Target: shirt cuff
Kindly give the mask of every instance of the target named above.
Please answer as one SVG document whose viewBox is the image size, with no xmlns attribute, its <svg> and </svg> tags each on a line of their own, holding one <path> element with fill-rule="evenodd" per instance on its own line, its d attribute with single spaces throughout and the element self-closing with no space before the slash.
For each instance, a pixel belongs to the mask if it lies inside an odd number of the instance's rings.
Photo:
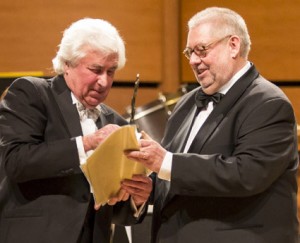
<svg viewBox="0 0 300 243">
<path fill-rule="evenodd" d="M 134 211 L 134 217 L 139 218 L 143 213 L 145 209 L 146 202 L 145 202 L 140 206 L 139 206 L 138 210 L 132 198 L 131 196 L 130 198 L 130 202 L 131 206 Z"/>
<path fill-rule="evenodd" d="M 173 154 L 171 152 L 167 152 L 162 163 L 162 165 L 159 172 L 158 173 L 158 178 L 169 181 L 171 180 L 171 172 L 172 164 Z"/>
<path fill-rule="evenodd" d="M 76 139 L 76 143 L 79 157 L 80 165 L 81 165 L 85 163 L 87 158 L 87 154 L 85 152 L 83 143 L 82 138 L 82 136 L 79 136 L 74 139 Z"/>
</svg>

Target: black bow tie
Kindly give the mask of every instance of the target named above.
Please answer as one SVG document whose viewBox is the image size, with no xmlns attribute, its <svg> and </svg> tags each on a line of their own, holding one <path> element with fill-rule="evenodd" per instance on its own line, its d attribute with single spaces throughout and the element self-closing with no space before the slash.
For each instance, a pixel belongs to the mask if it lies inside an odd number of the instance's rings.
<svg viewBox="0 0 300 243">
<path fill-rule="evenodd" d="M 209 95 L 205 93 L 204 93 L 202 89 L 200 89 L 196 94 L 195 98 L 196 106 L 201 109 L 207 106 L 207 104 L 211 101 L 212 101 L 214 105 L 218 104 L 224 95 L 225 94 L 218 93 L 212 94 L 214 95 Z"/>
</svg>

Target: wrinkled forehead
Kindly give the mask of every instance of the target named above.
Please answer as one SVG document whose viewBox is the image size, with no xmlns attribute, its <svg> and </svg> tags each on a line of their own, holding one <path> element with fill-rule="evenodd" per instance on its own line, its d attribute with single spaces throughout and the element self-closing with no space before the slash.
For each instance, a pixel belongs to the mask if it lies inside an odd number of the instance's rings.
<svg viewBox="0 0 300 243">
<path fill-rule="evenodd" d="M 222 30 L 218 21 L 207 20 L 203 20 L 196 25 L 192 28 L 189 29 L 187 37 L 187 46 L 189 47 L 193 46 L 197 44 L 206 44 L 219 37 L 222 36 L 224 31 Z"/>
<path fill-rule="evenodd" d="M 209 25 L 199 24 L 198 25 L 190 29 L 187 36 L 187 47 L 192 47 L 198 44 L 203 44 L 208 43 L 211 39 L 211 28 Z"/>
<path fill-rule="evenodd" d="M 115 66 L 117 66 L 119 58 L 119 57 L 118 53 L 112 52 L 104 52 L 99 50 L 91 49 L 85 49 L 84 51 L 85 55 L 78 59 L 76 64 L 78 65 L 80 64 L 99 65 L 104 66 L 108 64 Z"/>
</svg>

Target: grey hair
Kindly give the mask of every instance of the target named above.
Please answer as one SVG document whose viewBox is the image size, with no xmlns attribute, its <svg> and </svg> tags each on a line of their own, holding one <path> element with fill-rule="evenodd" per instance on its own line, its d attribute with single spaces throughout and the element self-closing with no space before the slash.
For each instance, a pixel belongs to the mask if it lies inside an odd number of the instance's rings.
<svg viewBox="0 0 300 243">
<path fill-rule="evenodd" d="M 240 37 L 241 41 L 241 56 L 247 58 L 251 47 L 251 42 L 247 27 L 245 22 L 243 18 L 237 13 L 227 8 L 213 7 L 209 7 L 199 12 L 192 17 L 188 22 L 188 26 L 189 30 L 190 30 L 196 27 L 201 23 L 206 22 L 211 22 L 209 23 L 215 22 L 217 25 L 217 29 L 214 29 L 215 34 L 226 36 L 227 35 L 236 35 Z"/>
<path fill-rule="evenodd" d="M 83 18 L 71 24 L 63 33 L 63 37 L 59 45 L 59 49 L 55 57 L 52 61 L 54 71 L 58 74 L 64 74 L 64 65 L 67 63 L 76 66 L 78 62 L 81 58 L 85 57 L 87 50 L 98 51 L 106 55 L 117 53 L 118 55 L 118 70 L 125 66 L 126 61 L 125 50 L 125 45 L 123 40 L 119 34 L 117 29 L 113 25 L 106 21 L 101 19 Z"/>
</svg>

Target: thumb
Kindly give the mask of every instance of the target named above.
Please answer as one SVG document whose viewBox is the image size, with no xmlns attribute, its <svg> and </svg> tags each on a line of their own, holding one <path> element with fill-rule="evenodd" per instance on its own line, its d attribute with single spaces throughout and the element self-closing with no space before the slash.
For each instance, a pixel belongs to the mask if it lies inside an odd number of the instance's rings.
<svg viewBox="0 0 300 243">
<path fill-rule="evenodd" d="M 148 135 L 145 131 L 141 131 L 142 138 L 146 140 L 154 140 L 149 136 L 151 135 Z"/>
</svg>

